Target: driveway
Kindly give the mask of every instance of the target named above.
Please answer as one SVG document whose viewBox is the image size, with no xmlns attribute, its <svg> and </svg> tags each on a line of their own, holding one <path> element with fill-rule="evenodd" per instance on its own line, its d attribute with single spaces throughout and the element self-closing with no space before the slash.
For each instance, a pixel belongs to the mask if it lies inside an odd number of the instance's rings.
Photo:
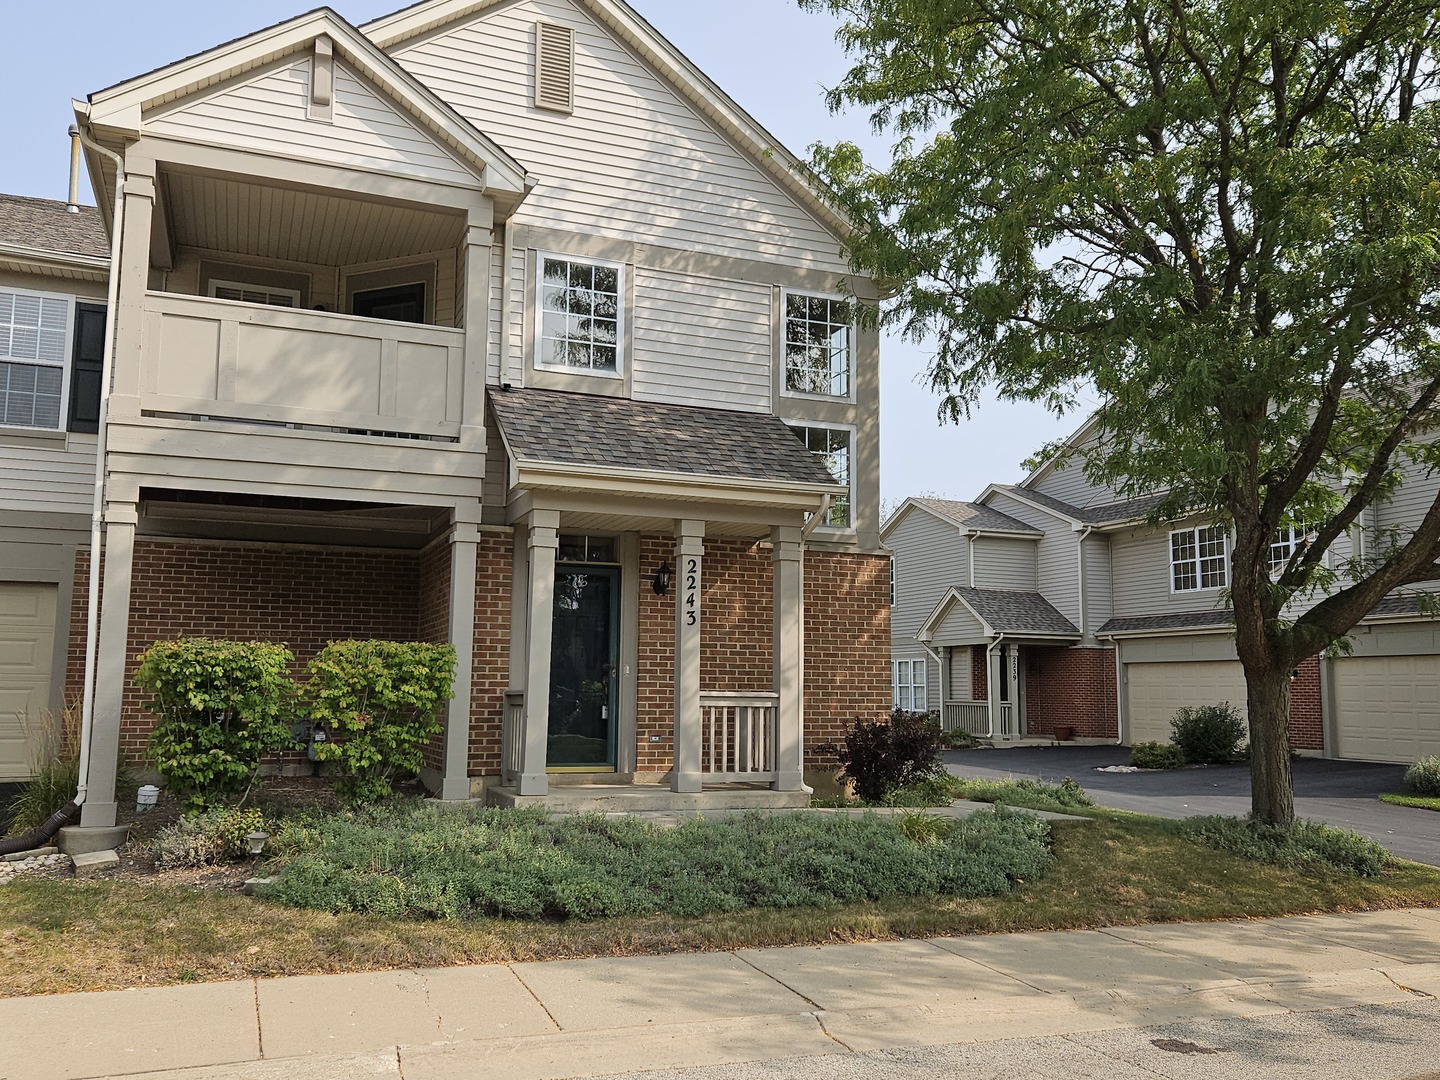
<svg viewBox="0 0 1440 1080">
<path fill-rule="evenodd" d="M 1213 815 L 1245 816 L 1250 811 L 1250 778 L 1247 764 L 1136 773 L 1102 773 L 1096 768 L 1128 763 L 1129 748 L 1114 746 L 1049 746 L 955 751 L 943 756 L 949 770 L 960 777 L 1029 777 L 1054 782 L 1070 776 L 1100 805 L 1168 818 Z M 1440 813 L 1393 806 L 1377 801 L 1380 794 L 1402 792 L 1405 766 L 1303 758 L 1293 761 L 1296 816 L 1350 829 L 1372 838 L 1400 857 L 1440 867 Z"/>
</svg>

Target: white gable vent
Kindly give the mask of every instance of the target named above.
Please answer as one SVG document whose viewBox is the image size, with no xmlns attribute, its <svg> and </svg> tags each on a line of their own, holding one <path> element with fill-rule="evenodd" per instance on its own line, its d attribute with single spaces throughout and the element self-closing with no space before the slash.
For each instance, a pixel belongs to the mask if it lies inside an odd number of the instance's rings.
<svg viewBox="0 0 1440 1080">
<path fill-rule="evenodd" d="M 535 104 L 539 108 L 569 113 L 573 111 L 574 93 L 574 31 L 570 26 L 541 22 L 536 24 L 536 75 Z"/>
</svg>

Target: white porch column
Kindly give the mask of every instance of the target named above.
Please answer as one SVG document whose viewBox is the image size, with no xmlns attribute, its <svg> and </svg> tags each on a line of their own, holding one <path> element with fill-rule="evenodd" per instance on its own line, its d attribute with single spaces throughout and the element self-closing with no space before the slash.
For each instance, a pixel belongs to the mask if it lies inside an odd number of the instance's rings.
<svg viewBox="0 0 1440 1080">
<path fill-rule="evenodd" d="M 782 527 L 772 530 L 774 634 L 773 641 L 774 691 L 778 698 L 776 708 L 776 790 L 811 792 L 804 782 L 804 704 L 803 579 L 804 575 L 802 535 L 799 527 Z"/>
<path fill-rule="evenodd" d="M 107 827 L 116 825 L 116 785 L 126 661 L 129 651 L 128 634 L 135 534 L 138 517 L 137 501 L 107 503 L 106 516 L 103 589 L 97 655 L 94 709 L 90 745 L 88 798 L 81 811 L 81 827 Z M 102 572 L 92 551 L 90 574 Z"/>
<path fill-rule="evenodd" d="M 987 664 L 987 699 L 992 737 L 999 738 L 1005 734 L 1002 724 L 1002 718 L 1000 684 L 1003 659 L 1002 655 L 1003 645 L 997 648 L 993 645 L 987 648 L 986 656 Z"/>
<path fill-rule="evenodd" d="M 448 639 L 455 648 L 457 657 L 453 696 L 447 707 L 441 798 L 448 801 L 462 801 L 470 798 L 469 763 L 469 743 L 473 681 L 474 635 L 476 613 L 476 583 L 479 529 L 475 522 L 456 522 L 450 537 L 451 572 L 449 594 Z"/>
<path fill-rule="evenodd" d="M 701 773 L 702 743 L 700 683 L 701 610 L 704 521 L 680 520 L 676 522 L 676 554 L 674 580 L 676 600 L 674 758 L 672 770 L 672 791 L 699 793 L 703 786 Z"/>
<path fill-rule="evenodd" d="M 538 509 L 531 513 L 529 520 L 528 551 L 529 555 L 524 721 L 517 794 L 527 796 L 548 795 L 548 779 L 546 774 L 556 554 L 558 549 L 559 512 Z"/>
</svg>

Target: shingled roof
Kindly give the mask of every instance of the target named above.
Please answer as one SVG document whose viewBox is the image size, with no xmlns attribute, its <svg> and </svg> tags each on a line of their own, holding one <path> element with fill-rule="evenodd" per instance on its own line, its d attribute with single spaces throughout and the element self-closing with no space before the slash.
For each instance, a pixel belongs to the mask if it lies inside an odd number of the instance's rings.
<svg viewBox="0 0 1440 1080">
<path fill-rule="evenodd" d="M 1016 486 L 1000 486 L 997 490 L 1048 508 L 1066 517 L 1086 525 L 1098 526 L 1124 524 L 1146 518 L 1167 496 L 1169 492 L 1161 492 L 1132 499 L 1116 501 L 1079 507 L 1033 489 Z"/>
<path fill-rule="evenodd" d="M 954 590 L 968 606 L 996 633 L 1080 636 L 1080 631 L 1038 592 L 959 587 Z"/>
<path fill-rule="evenodd" d="M 530 388 L 490 390 L 489 401 L 510 453 L 521 463 L 601 467 L 729 479 L 770 481 L 834 489 L 838 485 L 821 460 L 805 448 L 787 424 L 772 415 L 634 401 Z"/>
<path fill-rule="evenodd" d="M 1111 618 L 1096 632 L 1100 635 L 1157 632 L 1203 629 L 1222 629 L 1233 627 L 1233 616 L 1230 610 L 1213 609 L 1204 611 L 1167 613 L 1157 615 Z"/>
<path fill-rule="evenodd" d="M 1004 532 L 1040 536 L 1043 532 L 1028 524 L 983 504 L 970 502 L 916 497 L 909 501 L 962 528 L 980 531 Z"/>
<path fill-rule="evenodd" d="M 82 206 L 78 213 L 69 213 L 65 202 L 5 194 L 0 194 L 0 244 L 57 253 L 103 259 L 109 257 L 109 243 L 99 212 L 95 207 Z"/>
</svg>

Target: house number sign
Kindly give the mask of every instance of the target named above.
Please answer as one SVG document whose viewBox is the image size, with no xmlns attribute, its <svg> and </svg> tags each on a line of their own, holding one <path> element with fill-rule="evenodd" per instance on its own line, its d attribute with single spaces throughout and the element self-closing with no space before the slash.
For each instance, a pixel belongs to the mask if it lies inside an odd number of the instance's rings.
<svg viewBox="0 0 1440 1080">
<path fill-rule="evenodd" d="M 684 561 L 684 582 L 682 592 L 682 601 L 684 616 L 684 625 L 693 627 L 698 625 L 699 617 L 700 562 L 696 557 L 687 557 Z"/>
</svg>

